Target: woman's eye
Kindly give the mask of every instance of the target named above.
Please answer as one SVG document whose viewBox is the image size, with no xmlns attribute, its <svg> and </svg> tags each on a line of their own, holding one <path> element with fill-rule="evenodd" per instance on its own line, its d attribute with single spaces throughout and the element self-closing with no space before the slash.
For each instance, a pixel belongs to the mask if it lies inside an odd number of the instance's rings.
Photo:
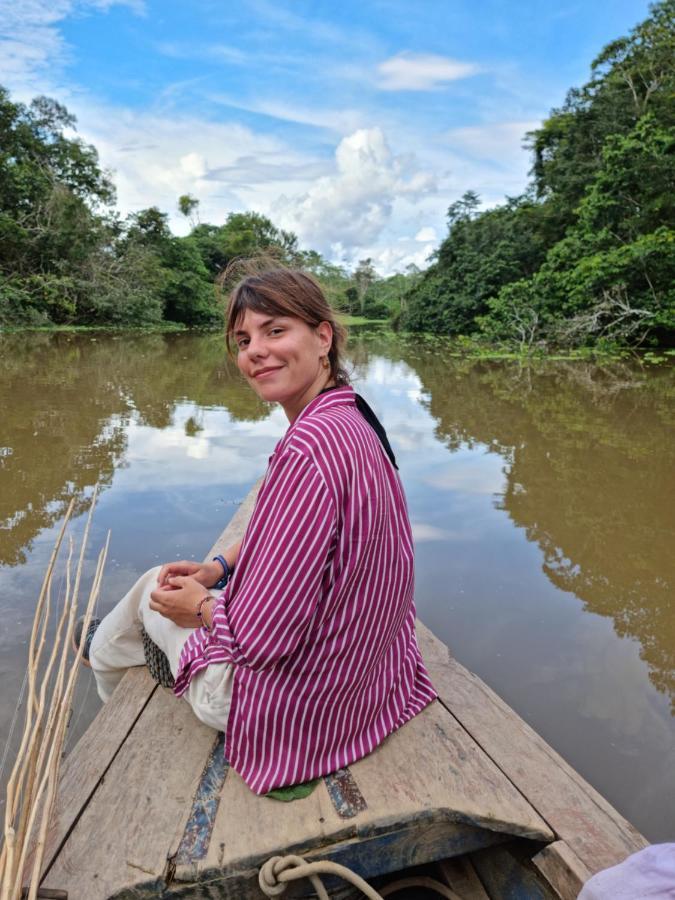
<svg viewBox="0 0 675 900">
<path fill-rule="evenodd" d="M 245 347 L 248 343 L 248 339 L 245 338 L 241 338 L 237 343 L 238 348 L 241 349 Z"/>
<path fill-rule="evenodd" d="M 281 327 L 277 327 L 270 330 L 270 334 L 273 335 L 279 334 L 283 332 L 283 330 Z"/>
</svg>

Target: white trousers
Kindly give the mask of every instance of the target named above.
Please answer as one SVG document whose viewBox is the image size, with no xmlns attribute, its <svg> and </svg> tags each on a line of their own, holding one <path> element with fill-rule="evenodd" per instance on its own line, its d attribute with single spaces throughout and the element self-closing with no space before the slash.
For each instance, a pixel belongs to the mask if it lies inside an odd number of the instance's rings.
<svg viewBox="0 0 675 900">
<path fill-rule="evenodd" d="M 157 577 L 161 567 L 155 567 L 144 574 L 118 604 L 102 620 L 96 631 L 91 643 L 89 659 L 96 681 L 99 696 L 106 703 L 128 668 L 145 664 L 141 630 L 141 625 L 154 642 L 167 656 L 172 674 L 176 678 L 180 655 L 185 642 L 194 630 L 180 627 L 149 607 L 150 594 L 157 586 Z M 225 730 L 230 707 L 233 671 L 229 663 L 212 663 L 193 677 L 184 696 L 199 719 L 207 725 L 221 731 Z M 212 594 L 217 597 L 219 592 L 213 589 Z"/>
</svg>

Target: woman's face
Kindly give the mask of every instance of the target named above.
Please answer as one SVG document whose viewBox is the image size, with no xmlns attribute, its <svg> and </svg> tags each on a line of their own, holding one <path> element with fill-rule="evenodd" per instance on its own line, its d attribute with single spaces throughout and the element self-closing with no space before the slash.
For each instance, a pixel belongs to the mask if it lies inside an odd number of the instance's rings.
<svg viewBox="0 0 675 900">
<path fill-rule="evenodd" d="M 239 369 L 260 397 L 267 401 L 281 403 L 290 421 L 294 420 L 303 408 L 331 381 L 330 370 L 322 366 L 322 358 L 327 356 L 332 342 L 332 328 L 327 321 L 314 328 L 295 317 L 275 316 L 247 309 L 235 327 L 234 336 L 238 349 L 237 362 Z"/>
</svg>

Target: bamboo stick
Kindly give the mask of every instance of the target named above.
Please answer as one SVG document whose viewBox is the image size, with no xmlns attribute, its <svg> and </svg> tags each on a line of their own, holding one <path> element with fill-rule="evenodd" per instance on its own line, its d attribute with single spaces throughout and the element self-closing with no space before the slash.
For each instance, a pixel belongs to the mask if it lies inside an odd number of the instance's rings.
<svg viewBox="0 0 675 900">
<path fill-rule="evenodd" d="M 53 746 L 49 764 L 49 775 L 47 795 L 44 803 L 30 881 L 28 900 L 36 900 L 39 884 L 48 826 L 54 807 L 62 749 L 64 743 L 71 703 L 83 650 L 83 641 L 78 648 L 74 663 L 71 668 L 65 694 L 61 708 L 57 738 Z M 110 539 L 110 532 L 108 532 L 106 543 L 99 555 L 96 572 L 85 613 L 82 633 L 85 634 L 89 626 L 99 591 Z M 71 622 L 74 628 L 74 617 Z"/>
<path fill-rule="evenodd" d="M 36 605 L 28 653 L 26 716 L 19 751 L 8 783 L 4 827 L 4 843 L 0 852 L 0 900 L 18 900 L 22 895 L 32 900 L 40 896 L 39 887 L 49 825 L 56 799 L 60 766 L 83 649 L 83 640 L 71 664 L 68 659 L 76 622 L 79 594 L 88 540 L 98 491 L 95 487 L 80 547 L 74 581 L 72 577 L 73 543 L 71 538 L 65 569 L 65 593 L 49 655 L 38 685 L 39 668 L 46 644 L 52 604 L 52 581 L 56 563 L 74 506 L 71 500 L 54 546 Z M 110 541 L 110 532 L 98 556 L 91 588 L 85 609 L 82 634 L 86 635 L 99 594 Z M 35 834 L 29 885 L 21 890 L 31 839 Z"/>
<path fill-rule="evenodd" d="M 68 611 L 69 598 L 70 568 L 72 556 L 72 539 L 66 566 L 66 592 L 62 611 L 59 620 L 52 649 L 42 681 L 33 725 L 25 752 L 25 758 L 22 774 L 22 782 L 25 776 L 26 785 L 21 787 L 23 799 L 19 823 L 15 829 L 15 845 L 21 848 L 26 841 L 29 813 L 35 801 L 35 783 L 39 780 L 42 769 L 45 748 L 49 746 L 50 738 L 53 727 L 52 723 L 59 694 L 54 688 L 47 704 L 47 692 L 52 670 L 60 649 L 60 639 L 63 627 Z M 46 705 L 50 706 L 46 727 L 42 723 Z"/>
<path fill-rule="evenodd" d="M 71 500 L 50 558 L 38 599 L 29 644 L 28 675 L 28 695 L 26 705 L 26 719 L 21 743 L 17 755 L 16 762 L 7 785 L 7 802 L 5 812 L 5 833 L 14 820 L 16 813 L 16 799 L 21 790 L 23 775 L 22 765 L 23 765 L 25 748 L 32 730 L 32 717 L 34 701 L 36 672 L 34 647 L 39 625 L 42 615 L 44 598 L 50 587 L 54 568 L 64 535 L 74 507 L 74 500 Z M 3 892 L 2 900 L 6 900 Z"/>
</svg>

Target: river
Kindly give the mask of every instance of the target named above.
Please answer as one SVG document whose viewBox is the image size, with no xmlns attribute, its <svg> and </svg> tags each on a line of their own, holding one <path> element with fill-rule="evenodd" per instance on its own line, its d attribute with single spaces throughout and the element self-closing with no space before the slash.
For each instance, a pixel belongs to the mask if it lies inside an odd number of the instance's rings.
<svg viewBox="0 0 675 900">
<path fill-rule="evenodd" d="M 444 341 L 356 328 L 349 343 L 353 382 L 382 418 L 397 456 L 410 507 L 417 552 L 416 600 L 422 620 L 653 842 L 675 838 L 675 366 L 628 359 L 603 364 L 549 360 L 530 363 L 462 358 Z M 0 709 L 1 752 L 5 747 L 21 688 L 34 602 L 68 499 L 77 498 L 76 535 L 95 484 L 102 486 L 87 561 L 88 575 L 109 528 L 113 534 L 99 608 L 104 613 L 145 568 L 169 559 L 202 557 L 259 475 L 287 423 L 282 412 L 258 401 L 226 358 L 220 336 L 185 334 L 32 333 L 0 336 L 0 659 L 3 687 Z M 99 708 L 90 674 L 82 672 L 67 746 L 72 746 Z"/>
</svg>

